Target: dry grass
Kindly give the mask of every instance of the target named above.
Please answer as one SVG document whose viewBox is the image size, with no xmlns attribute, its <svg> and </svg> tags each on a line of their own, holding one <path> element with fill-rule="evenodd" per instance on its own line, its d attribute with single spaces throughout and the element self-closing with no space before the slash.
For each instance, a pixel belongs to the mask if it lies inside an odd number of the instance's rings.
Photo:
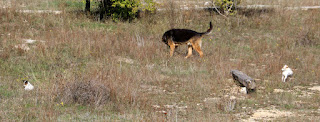
<svg viewBox="0 0 320 122">
<path fill-rule="evenodd" d="M 254 5 L 258 4 L 263 5 L 273 5 L 290 6 L 319 6 L 320 4 L 320 2 L 317 0 L 303 0 L 305 1 L 297 0 L 242 0 L 242 4 L 250 5 Z"/>
<path fill-rule="evenodd" d="M 46 14 L 25 14 L 15 11 L 21 8 L 17 1 L 12 3 L 14 7 L 0 10 L 0 82 L 0 121 L 94 121 L 115 120 L 126 121 L 130 120 L 138 121 L 237 121 L 248 117 L 256 110 L 270 106 L 274 106 L 280 110 L 289 111 L 302 115 L 275 119 L 280 121 L 301 120 L 319 120 L 320 114 L 318 110 L 320 97 L 317 92 L 306 90 L 310 86 L 319 85 L 320 69 L 320 14 L 320 10 L 300 11 L 277 10 L 248 13 L 244 12 L 227 20 L 220 16 L 206 11 L 169 11 L 177 8 L 177 4 L 164 3 L 170 13 L 161 12 L 136 20 L 132 23 L 124 22 L 115 23 L 110 21 L 102 22 L 95 21 L 80 13 L 69 12 L 68 6 L 58 3 L 63 1 L 52 1 L 44 1 L 50 3 L 57 2 L 58 6 L 53 6 L 49 9 L 67 10 L 60 15 Z M 203 39 L 203 46 L 204 58 L 200 58 L 196 52 L 190 59 L 184 59 L 187 48 L 182 46 L 177 49 L 173 57 L 169 59 L 169 49 L 161 41 L 162 33 L 171 28 L 187 28 L 199 31 L 207 30 L 209 21 L 213 21 L 214 29 L 212 34 Z M 257 80 L 257 92 L 247 95 L 241 95 L 234 91 L 236 87 L 231 78 L 230 69 L 239 69 Z M 294 76 L 288 83 L 281 83 L 281 68 L 285 64 L 294 69 Z M 28 79 L 35 86 L 35 90 L 28 92 L 23 91 L 21 82 L 16 79 Z M 45 40 L 27 45 L 31 50 L 16 49 L 15 45 L 22 44 L 24 39 Z M 274 93 L 272 89 L 283 89 L 292 92 Z M 217 98 L 217 102 L 205 102 L 205 98 Z M 302 90 L 296 90 L 294 86 L 303 86 Z M 304 97 L 305 92 L 315 93 Z M 41 4 L 29 2 L 28 5 Z M 233 95 L 237 99 L 230 99 Z M 72 101 L 74 97 L 79 99 Z M 105 101 L 100 104 L 99 100 Z M 66 92 L 68 89 L 73 92 Z"/>
<path fill-rule="evenodd" d="M 58 94 L 57 96 L 62 98 L 59 99 L 62 101 L 66 101 L 63 103 L 71 104 L 76 103 L 84 105 L 92 104 L 97 106 L 105 104 L 110 101 L 110 89 L 104 85 L 97 81 L 78 81 L 78 80 L 71 83 L 66 84 L 62 89 L 59 89 L 57 90 Z"/>
</svg>

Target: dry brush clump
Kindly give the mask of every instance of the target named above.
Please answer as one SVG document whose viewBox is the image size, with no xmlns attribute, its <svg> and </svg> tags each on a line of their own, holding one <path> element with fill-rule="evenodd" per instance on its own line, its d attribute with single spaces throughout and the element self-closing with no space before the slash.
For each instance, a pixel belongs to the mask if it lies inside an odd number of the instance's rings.
<svg viewBox="0 0 320 122">
<path fill-rule="evenodd" d="M 92 80 L 88 81 L 76 81 L 70 82 L 61 87 L 63 88 L 57 91 L 58 93 L 58 99 L 66 103 L 76 103 L 84 105 L 95 105 L 97 106 L 105 104 L 109 102 L 110 100 L 111 91 L 109 87 L 106 85 L 96 80 Z"/>
</svg>

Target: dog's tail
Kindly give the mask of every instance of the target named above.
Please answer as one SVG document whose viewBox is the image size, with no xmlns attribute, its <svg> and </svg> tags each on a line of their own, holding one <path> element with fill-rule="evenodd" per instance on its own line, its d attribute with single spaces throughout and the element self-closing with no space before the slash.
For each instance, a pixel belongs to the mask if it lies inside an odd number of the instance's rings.
<svg viewBox="0 0 320 122">
<path fill-rule="evenodd" d="M 212 29 L 213 29 L 212 22 L 209 23 L 210 28 L 205 32 L 201 33 L 201 35 L 206 35 L 210 33 L 211 33 Z"/>
</svg>

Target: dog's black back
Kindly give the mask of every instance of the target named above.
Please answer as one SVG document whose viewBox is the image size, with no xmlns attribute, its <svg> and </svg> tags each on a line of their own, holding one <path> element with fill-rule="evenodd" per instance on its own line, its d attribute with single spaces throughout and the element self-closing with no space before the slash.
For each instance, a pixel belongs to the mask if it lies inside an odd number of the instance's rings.
<svg viewBox="0 0 320 122">
<path fill-rule="evenodd" d="M 171 38 L 173 42 L 174 41 L 176 43 L 183 43 L 195 36 L 197 35 L 201 36 L 201 33 L 196 32 L 196 31 L 185 29 L 172 29 L 164 33 L 163 37 L 162 38 L 162 39 L 166 44 L 169 38 Z"/>
<path fill-rule="evenodd" d="M 186 29 L 172 29 L 165 32 L 162 37 L 162 41 L 168 45 L 168 40 L 170 39 L 176 43 L 179 44 L 184 43 L 193 37 L 198 36 L 200 36 L 210 33 L 213 28 L 212 29 L 212 24 L 210 21 L 210 27 L 206 32 L 200 33 L 192 30 Z"/>
</svg>

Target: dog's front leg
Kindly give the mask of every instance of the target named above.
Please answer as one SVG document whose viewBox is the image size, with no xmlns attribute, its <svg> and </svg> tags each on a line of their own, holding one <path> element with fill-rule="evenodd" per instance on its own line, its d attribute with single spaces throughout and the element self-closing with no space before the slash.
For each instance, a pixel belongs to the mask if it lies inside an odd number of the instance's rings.
<svg viewBox="0 0 320 122">
<path fill-rule="evenodd" d="M 170 57 L 172 57 L 175 49 L 175 45 L 170 45 Z"/>
<path fill-rule="evenodd" d="M 168 44 L 170 48 L 170 57 L 172 57 L 174 52 L 175 46 L 176 46 L 173 41 L 169 40 L 168 43 Z"/>
<path fill-rule="evenodd" d="M 170 46 L 170 57 L 174 56 L 173 55 L 173 51 L 174 53 L 175 46 Z"/>
</svg>

